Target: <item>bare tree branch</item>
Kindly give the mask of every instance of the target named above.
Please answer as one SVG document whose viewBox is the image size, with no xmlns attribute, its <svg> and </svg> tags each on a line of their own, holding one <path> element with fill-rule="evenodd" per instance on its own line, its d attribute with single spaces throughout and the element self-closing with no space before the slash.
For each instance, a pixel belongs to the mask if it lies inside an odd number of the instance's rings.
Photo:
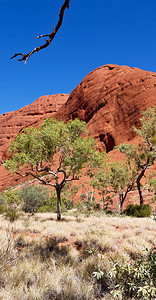
<svg viewBox="0 0 156 300">
<path fill-rule="evenodd" d="M 59 15 L 59 19 L 57 24 L 52 33 L 48 34 L 41 35 L 36 37 L 36 39 L 38 39 L 44 37 L 50 37 L 46 40 L 46 43 L 38 47 L 35 47 L 32 51 L 27 54 L 19 53 L 17 53 L 9 59 L 12 59 L 18 56 L 22 56 L 22 58 L 18 59 L 18 61 L 22 61 L 24 60 L 26 64 L 31 55 L 35 53 L 36 52 L 38 52 L 43 49 L 49 46 L 53 40 L 55 36 L 62 24 L 65 10 L 67 7 L 69 10 L 69 6 L 70 0 L 65 0 L 64 3 L 61 8 Z"/>
<path fill-rule="evenodd" d="M 37 172 L 38 171 L 31 170 L 33 171 L 24 171 L 20 170 L 20 172 L 16 171 L 15 174 L 19 175 L 20 177 L 24 177 L 23 178 L 28 176 L 29 175 L 30 175 L 35 179 L 39 180 L 42 184 L 47 185 L 49 185 L 55 187 L 55 184 L 49 182 L 51 181 L 47 179 L 42 178 L 45 176 L 41 177 L 37 176 L 39 175 L 39 173 L 41 170 Z M 53 175 L 54 177 L 55 175 L 55 179 L 57 179 L 57 175 L 55 174 L 56 173 L 49 170 L 48 173 Z M 45 167 L 42 171 L 45 171 L 46 169 Z M 23 174 L 19 173 L 21 172 L 25 173 Z M 35 173 L 35 174 L 33 173 L 34 171 Z"/>
</svg>

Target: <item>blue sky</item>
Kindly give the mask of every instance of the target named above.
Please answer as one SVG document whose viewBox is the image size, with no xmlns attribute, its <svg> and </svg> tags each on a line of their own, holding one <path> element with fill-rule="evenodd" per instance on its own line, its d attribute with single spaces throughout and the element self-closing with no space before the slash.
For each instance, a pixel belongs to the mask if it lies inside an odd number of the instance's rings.
<svg viewBox="0 0 156 300">
<path fill-rule="evenodd" d="M 146 70 L 156 72 L 156 0 L 70 0 L 70 9 L 65 11 L 64 21 L 62 26 L 51 45 L 46 49 L 34 54 L 30 59 L 26 65 L 22 62 L 18 62 L 17 59 L 12 60 L 8 59 L 17 52 L 27 53 L 36 46 L 41 44 L 41 40 L 35 40 L 34 37 L 43 34 L 50 33 L 57 23 L 59 10 L 65 0 L 29 0 L 25 1 L 17 0 L 0 0 L 0 35 L 1 39 L 0 56 L 0 114 L 10 111 L 16 110 L 31 103 L 40 96 L 44 95 L 60 93 L 70 93 L 89 72 L 98 67 L 105 64 L 112 64 L 127 65 L 132 67 L 136 67 Z"/>
</svg>

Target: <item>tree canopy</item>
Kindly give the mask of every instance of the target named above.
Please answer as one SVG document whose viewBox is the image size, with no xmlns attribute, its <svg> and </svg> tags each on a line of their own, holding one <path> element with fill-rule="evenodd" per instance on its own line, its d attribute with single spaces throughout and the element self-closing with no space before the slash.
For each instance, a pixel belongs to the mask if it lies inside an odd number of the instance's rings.
<svg viewBox="0 0 156 300">
<path fill-rule="evenodd" d="M 134 185 L 135 179 L 135 177 L 133 171 L 129 166 L 127 162 L 119 162 L 115 161 L 107 164 L 106 168 L 102 168 L 96 173 L 93 181 L 93 185 L 97 188 L 98 188 L 99 192 L 103 197 L 103 202 L 106 201 L 107 203 L 107 196 L 109 200 L 110 203 L 110 195 L 113 194 L 118 195 L 119 201 L 120 202 L 116 201 L 119 207 L 119 213 L 122 214 L 123 204 L 126 199 L 127 195 L 132 189 Z"/>
<path fill-rule="evenodd" d="M 119 147 L 119 151 L 125 154 L 126 154 L 128 162 L 132 165 L 133 169 L 133 172 L 135 172 L 136 181 L 140 199 L 140 205 L 144 204 L 143 203 L 143 197 L 141 189 L 141 180 L 144 176 L 147 169 L 152 165 L 153 165 L 156 158 L 156 107 L 154 106 L 155 107 L 150 107 L 142 113 L 142 118 L 140 118 L 140 121 L 141 125 L 139 129 L 135 128 L 136 127 L 133 128 L 140 138 L 139 144 L 135 147 L 134 145 L 130 144 L 121 144 Z"/>
<path fill-rule="evenodd" d="M 5 167 L 14 173 L 15 172 L 23 176 L 31 175 L 34 178 L 38 179 L 42 184 L 51 186 L 55 188 L 57 195 L 57 219 L 61 219 L 61 192 L 66 183 L 78 179 L 81 174 L 80 172 L 87 162 L 90 162 L 90 167 L 97 165 L 101 165 L 103 160 L 103 154 L 96 151 L 95 140 L 87 136 L 82 137 L 82 132 L 84 136 L 86 132 L 86 123 L 77 119 L 70 121 L 66 124 L 62 121 L 58 121 L 52 117 L 50 120 L 46 120 L 41 124 L 39 128 L 32 127 L 25 129 L 23 133 L 18 135 L 16 139 L 11 144 L 9 152 L 12 156 L 11 158 L 5 161 Z"/>
</svg>

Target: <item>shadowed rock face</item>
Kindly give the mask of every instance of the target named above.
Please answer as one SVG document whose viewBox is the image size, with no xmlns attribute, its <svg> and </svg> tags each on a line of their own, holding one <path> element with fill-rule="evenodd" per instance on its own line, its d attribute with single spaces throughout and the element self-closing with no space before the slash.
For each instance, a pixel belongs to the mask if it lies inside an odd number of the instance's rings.
<svg viewBox="0 0 156 300">
<path fill-rule="evenodd" d="M 140 111 L 144 110 L 148 107 L 156 103 L 156 73 L 149 72 L 138 69 L 125 66 L 107 65 L 99 68 L 93 71 L 85 77 L 82 81 L 73 91 L 70 95 L 65 94 L 61 94 L 41 97 L 31 104 L 17 111 L 4 114 L 0 116 L 0 155 L 4 160 L 6 156 L 6 151 L 12 139 L 25 127 L 37 125 L 47 118 L 54 116 L 58 119 L 62 119 L 66 121 L 77 117 L 87 122 L 89 135 L 97 139 L 101 150 L 111 151 L 115 146 L 123 142 L 137 142 L 132 130 L 132 126 L 139 126 Z M 9 186 L 15 185 L 24 181 L 16 175 L 14 176 L 5 170 L 4 167 L 0 166 L 0 191 Z M 111 156 L 116 157 L 116 150 L 111 152 Z"/>
<path fill-rule="evenodd" d="M 67 101 L 56 114 L 56 118 L 61 118 L 65 120 L 73 119 L 77 117 L 87 122 L 88 129 L 90 135 L 99 141 L 100 148 L 105 150 L 108 152 L 112 150 L 116 144 L 117 146 L 122 142 L 130 141 L 134 137 L 134 133 L 132 130 L 132 126 L 137 126 L 139 125 L 138 121 L 140 117 L 140 112 L 153 104 L 156 104 L 156 73 L 144 71 L 136 68 L 131 68 L 126 66 L 110 65 L 105 65 L 89 73 L 74 90 L 69 97 Z"/>
</svg>

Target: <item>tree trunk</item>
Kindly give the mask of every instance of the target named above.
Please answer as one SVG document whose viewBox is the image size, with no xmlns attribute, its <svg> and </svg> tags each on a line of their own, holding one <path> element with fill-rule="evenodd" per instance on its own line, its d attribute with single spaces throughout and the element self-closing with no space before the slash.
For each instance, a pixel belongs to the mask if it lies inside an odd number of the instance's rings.
<svg viewBox="0 0 156 300">
<path fill-rule="evenodd" d="M 105 210 L 105 205 L 104 200 L 105 202 L 104 194 L 102 198 L 103 206 L 103 210 Z"/>
<path fill-rule="evenodd" d="M 143 205 L 143 197 L 142 193 L 141 188 L 140 180 L 137 180 L 137 187 L 139 194 L 140 202 L 140 206 Z"/>
<path fill-rule="evenodd" d="M 143 170 L 142 168 L 142 170 L 138 177 L 136 183 L 137 181 L 137 187 L 139 194 L 140 202 L 140 206 L 143 205 L 143 197 L 141 189 L 141 186 L 140 182 L 145 173 L 146 170 L 148 166 L 148 162 L 146 165 L 146 168 L 145 166 Z"/>
<path fill-rule="evenodd" d="M 92 188 L 92 191 L 90 201 L 92 202 L 94 194 L 94 188 Z"/>
<path fill-rule="evenodd" d="M 61 192 L 60 188 L 57 187 L 56 189 L 57 197 L 57 219 L 58 221 L 61 220 Z"/>
<path fill-rule="evenodd" d="M 122 214 L 123 206 L 123 201 L 124 203 L 123 196 L 124 195 L 119 195 L 119 203 L 120 201 L 119 206 L 119 214 Z"/>
</svg>

